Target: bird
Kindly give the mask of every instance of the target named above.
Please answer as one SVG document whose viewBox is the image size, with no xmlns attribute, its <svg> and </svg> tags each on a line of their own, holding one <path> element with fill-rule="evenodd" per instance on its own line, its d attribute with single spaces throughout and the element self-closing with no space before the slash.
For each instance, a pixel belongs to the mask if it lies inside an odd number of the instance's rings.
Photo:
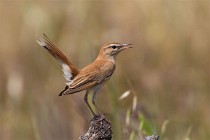
<svg viewBox="0 0 210 140">
<path fill-rule="evenodd" d="M 96 59 L 90 64 L 86 66 L 80 70 L 75 67 L 69 60 L 65 54 L 54 44 L 53 44 L 45 34 L 44 34 L 37 40 L 36 40 L 39 45 L 44 48 L 61 64 L 64 78 L 66 79 L 66 85 L 63 91 L 60 92 L 59 96 L 67 95 L 77 93 L 81 91 L 85 91 L 84 101 L 90 110 L 93 116 L 96 116 L 96 114 L 91 107 L 88 102 L 88 94 L 93 90 L 92 103 L 96 108 L 96 102 L 95 104 L 96 96 L 96 95 L 104 83 L 108 80 L 109 80 L 115 70 L 116 66 L 115 60 L 117 55 L 122 51 L 127 49 L 128 48 L 132 48 L 132 44 L 113 43 L 109 43 L 105 44 L 101 47 L 98 55 Z"/>
</svg>

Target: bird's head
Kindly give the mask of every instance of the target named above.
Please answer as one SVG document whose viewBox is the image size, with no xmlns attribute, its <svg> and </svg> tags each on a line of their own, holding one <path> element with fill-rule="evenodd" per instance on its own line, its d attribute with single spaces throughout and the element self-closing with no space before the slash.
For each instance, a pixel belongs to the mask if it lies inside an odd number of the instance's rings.
<svg viewBox="0 0 210 140">
<path fill-rule="evenodd" d="M 131 46 L 132 44 L 128 44 L 114 43 L 109 43 L 104 45 L 103 45 L 101 49 L 100 50 L 99 56 L 100 55 L 101 55 L 105 57 L 108 57 L 113 58 L 123 50 L 127 49 L 128 48 L 132 48 L 132 46 Z"/>
</svg>

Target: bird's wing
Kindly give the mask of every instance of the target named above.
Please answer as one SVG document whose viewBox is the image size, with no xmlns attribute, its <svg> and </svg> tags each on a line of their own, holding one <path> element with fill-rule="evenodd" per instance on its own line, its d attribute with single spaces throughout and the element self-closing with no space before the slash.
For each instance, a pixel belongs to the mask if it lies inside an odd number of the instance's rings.
<svg viewBox="0 0 210 140">
<path fill-rule="evenodd" d="M 80 72 L 75 78 L 69 86 L 69 88 L 62 94 L 64 95 L 73 93 L 78 92 L 80 91 L 89 89 L 101 83 L 102 83 L 111 77 L 112 73 L 114 72 L 115 66 L 114 64 L 109 62 L 105 63 L 100 63 L 95 62 L 93 65 L 93 63 L 86 67 L 82 70 Z"/>
<path fill-rule="evenodd" d="M 97 86 L 97 82 L 98 81 L 94 80 L 93 76 L 94 77 L 93 73 L 88 73 L 84 75 L 80 75 L 80 74 L 76 76 L 74 80 L 71 82 L 69 86 L 67 85 L 64 91 L 62 91 L 59 95 L 59 96 L 71 94 L 81 91 L 90 89 L 90 88 L 95 86 L 96 84 Z"/>
<path fill-rule="evenodd" d="M 77 75 L 78 75 L 79 71 L 79 70 L 75 68 L 73 64 L 69 61 L 65 54 L 54 45 L 48 38 L 44 33 L 43 36 L 41 36 L 37 42 L 40 46 L 45 48 L 53 57 L 59 61 L 62 66 L 62 70 L 64 74 L 64 78 L 68 81 L 66 82 L 71 82 L 73 78 Z"/>
</svg>

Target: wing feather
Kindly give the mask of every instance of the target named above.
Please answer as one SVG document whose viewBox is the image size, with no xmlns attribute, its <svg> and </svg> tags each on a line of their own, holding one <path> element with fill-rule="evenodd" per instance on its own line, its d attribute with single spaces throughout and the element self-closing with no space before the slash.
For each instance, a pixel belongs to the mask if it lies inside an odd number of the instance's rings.
<svg viewBox="0 0 210 140">
<path fill-rule="evenodd" d="M 95 62 L 89 65 L 80 71 L 80 72 L 74 79 L 70 84 L 68 89 L 64 92 L 63 91 L 63 95 L 71 94 L 77 92 L 90 89 L 90 88 L 94 87 L 99 84 L 102 83 L 110 78 L 113 72 L 114 72 L 115 66 L 112 62 L 106 61 L 98 61 L 100 62 L 95 61 Z"/>
</svg>

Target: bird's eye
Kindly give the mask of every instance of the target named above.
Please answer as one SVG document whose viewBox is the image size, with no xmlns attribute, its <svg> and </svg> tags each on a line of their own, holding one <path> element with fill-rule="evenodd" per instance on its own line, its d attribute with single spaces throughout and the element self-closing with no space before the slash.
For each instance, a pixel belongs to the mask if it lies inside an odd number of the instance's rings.
<svg viewBox="0 0 210 140">
<path fill-rule="evenodd" d="M 115 49 L 118 47 L 114 45 L 113 44 L 112 48 Z"/>
</svg>

